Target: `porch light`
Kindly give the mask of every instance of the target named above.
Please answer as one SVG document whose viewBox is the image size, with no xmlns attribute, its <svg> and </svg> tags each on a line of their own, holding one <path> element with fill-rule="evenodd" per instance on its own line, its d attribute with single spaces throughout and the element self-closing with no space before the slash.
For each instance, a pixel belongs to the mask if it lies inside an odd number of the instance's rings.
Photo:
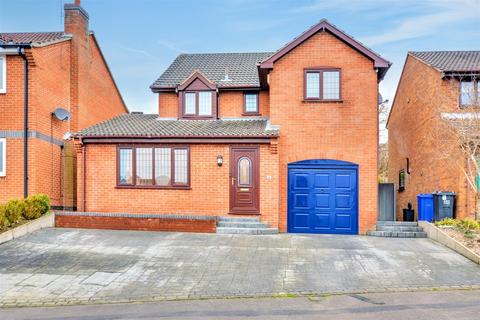
<svg viewBox="0 0 480 320">
<path fill-rule="evenodd" d="M 220 168 L 223 164 L 223 159 L 222 155 L 218 155 L 217 158 L 217 164 Z"/>
</svg>

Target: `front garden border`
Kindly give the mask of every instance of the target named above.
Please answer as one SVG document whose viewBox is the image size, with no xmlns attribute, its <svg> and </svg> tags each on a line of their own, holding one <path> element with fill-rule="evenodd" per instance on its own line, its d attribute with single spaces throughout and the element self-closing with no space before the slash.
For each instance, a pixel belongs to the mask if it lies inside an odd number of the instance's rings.
<svg viewBox="0 0 480 320">
<path fill-rule="evenodd" d="M 52 211 L 34 220 L 29 221 L 19 226 L 1 233 L 0 234 L 0 244 L 21 237 L 25 235 L 41 229 L 55 226 L 55 215 Z"/>
<path fill-rule="evenodd" d="M 456 240 L 452 238 L 445 233 L 439 228 L 432 224 L 426 221 L 419 221 L 418 223 L 424 230 L 427 234 L 428 238 L 430 238 L 440 243 L 453 250 L 476 263 L 480 265 L 480 256 L 475 253 L 471 250 Z"/>
</svg>

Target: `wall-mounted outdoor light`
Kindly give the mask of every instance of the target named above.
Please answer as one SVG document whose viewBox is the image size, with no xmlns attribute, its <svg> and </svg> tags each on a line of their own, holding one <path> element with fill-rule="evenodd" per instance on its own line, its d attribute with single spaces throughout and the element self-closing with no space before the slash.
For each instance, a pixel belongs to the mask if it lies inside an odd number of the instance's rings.
<svg viewBox="0 0 480 320">
<path fill-rule="evenodd" d="M 412 173 L 410 171 L 410 159 L 408 158 L 406 158 L 406 173 L 408 174 Z"/>
<path fill-rule="evenodd" d="M 223 164 L 223 159 L 222 155 L 218 155 L 217 158 L 217 164 L 220 168 Z"/>
</svg>

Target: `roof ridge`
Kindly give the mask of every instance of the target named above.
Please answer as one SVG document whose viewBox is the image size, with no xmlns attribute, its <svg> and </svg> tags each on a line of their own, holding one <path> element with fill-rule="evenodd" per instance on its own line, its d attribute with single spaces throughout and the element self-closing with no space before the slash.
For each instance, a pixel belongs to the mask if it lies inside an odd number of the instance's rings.
<svg viewBox="0 0 480 320">
<path fill-rule="evenodd" d="M 207 55 L 226 54 L 267 54 L 275 52 L 276 51 L 251 51 L 249 52 L 203 52 L 185 53 L 180 53 L 179 56 L 182 55 Z"/>
<path fill-rule="evenodd" d="M 23 32 L 0 32 L 0 34 L 22 34 L 39 33 L 66 33 L 63 31 L 25 31 Z"/>
<path fill-rule="evenodd" d="M 444 53 L 461 52 L 480 52 L 480 50 L 428 50 L 426 51 L 408 51 L 408 53 Z"/>
</svg>

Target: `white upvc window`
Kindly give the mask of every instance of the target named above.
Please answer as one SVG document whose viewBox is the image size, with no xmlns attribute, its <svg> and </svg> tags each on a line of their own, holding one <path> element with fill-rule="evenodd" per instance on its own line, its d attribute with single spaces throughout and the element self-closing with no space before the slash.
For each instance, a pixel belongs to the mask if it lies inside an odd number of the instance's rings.
<svg viewBox="0 0 480 320">
<path fill-rule="evenodd" d="M 6 176 L 6 139 L 4 138 L 0 138 L 0 176 Z"/>
<path fill-rule="evenodd" d="M 0 93 L 6 93 L 6 56 L 4 55 L 0 55 Z"/>
</svg>

